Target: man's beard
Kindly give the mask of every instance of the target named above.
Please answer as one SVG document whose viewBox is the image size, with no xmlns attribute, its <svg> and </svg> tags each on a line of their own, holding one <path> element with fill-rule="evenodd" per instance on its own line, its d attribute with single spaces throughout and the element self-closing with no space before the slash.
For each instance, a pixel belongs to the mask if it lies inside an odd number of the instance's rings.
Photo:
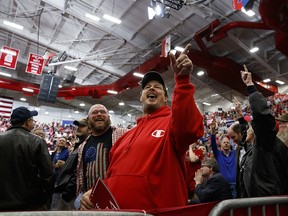
<svg viewBox="0 0 288 216">
<path fill-rule="evenodd" d="M 94 131 L 99 133 L 100 131 L 100 133 L 106 131 L 107 129 L 111 124 L 111 120 L 109 118 L 105 123 L 104 121 L 104 125 L 100 126 L 95 126 L 94 124 L 90 125 L 93 132 Z"/>
<path fill-rule="evenodd" d="M 83 141 L 87 136 L 88 135 L 84 134 L 80 133 L 82 134 L 76 135 L 79 140 L 79 141 Z"/>
<path fill-rule="evenodd" d="M 156 111 L 159 107 L 159 105 L 157 104 L 145 104 L 143 110 L 144 108 L 144 113 L 152 113 Z"/>
</svg>

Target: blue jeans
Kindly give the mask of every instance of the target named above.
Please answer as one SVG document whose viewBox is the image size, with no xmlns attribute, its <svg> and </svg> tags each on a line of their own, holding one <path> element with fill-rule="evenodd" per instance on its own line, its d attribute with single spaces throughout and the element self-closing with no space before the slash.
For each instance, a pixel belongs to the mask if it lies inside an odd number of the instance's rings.
<svg viewBox="0 0 288 216">
<path fill-rule="evenodd" d="M 236 183 L 229 183 L 229 186 L 231 191 L 232 197 L 233 199 L 237 197 L 236 188 Z"/>
<path fill-rule="evenodd" d="M 74 209 L 79 210 L 80 208 L 80 201 L 83 195 L 82 191 L 76 198 L 74 202 Z"/>
</svg>

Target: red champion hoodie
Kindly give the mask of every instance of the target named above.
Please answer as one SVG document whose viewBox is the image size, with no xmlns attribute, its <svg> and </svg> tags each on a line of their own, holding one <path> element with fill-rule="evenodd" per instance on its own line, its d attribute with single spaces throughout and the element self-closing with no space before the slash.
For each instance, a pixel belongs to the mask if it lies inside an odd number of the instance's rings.
<svg viewBox="0 0 288 216">
<path fill-rule="evenodd" d="M 163 106 L 150 115 L 141 117 L 136 120 L 138 125 L 119 138 L 110 151 L 111 162 L 107 172 L 106 184 L 115 197 L 121 209 L 140 209 L 149 210 L 163 208 L 182 206 L 186 205 L 188 200 L 185 180 L 186 176 L 185 163 L 185 153 L 190 145 L 203 135 L 204 130 L 203 127 L 202 116 L 195 103 L 193 96 L 195 88 L 189 81 L 189 76 L 182 76 L 177 78 L 172 101 L 172 110 L 167 106 Z"/>
</svg>

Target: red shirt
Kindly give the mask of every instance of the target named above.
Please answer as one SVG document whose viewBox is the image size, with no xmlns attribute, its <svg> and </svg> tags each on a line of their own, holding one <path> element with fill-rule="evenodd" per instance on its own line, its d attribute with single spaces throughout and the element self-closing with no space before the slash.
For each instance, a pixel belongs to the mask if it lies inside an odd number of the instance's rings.
<svg viewBox="0 0 288 216">
<path fill-rule="evenodd" d="M 190 144 L 196 141 L 203 135 L 204 131 L 202 120 L 202 116 L 197 107 L 194 101 L 193 95 L 195 90 L 194 86 L 189 81 L 189 76 L 177 77 L 172 103 L 172 111 L 168 106 L 164 106 L 149 115 L 141 117 L 136 120 L 138 125 L 119 138 L 110 151 L 111 162 L 107 172 L 107 176 L 105 183 L 113 194 L 121 209 L 142 209 L 147 210 L 172 207 L 183 206 L 187 204 L 188 199 L 186 185 L 186 177 L 185 154 Z"/>
<path fill-rule="evenodd" d="M 194 154 L 199 157 L 199 160 L 196 162 L 186 161 L 186 168 L 187 172 L 186 183 L 188 192 L 193 193 L 194 193 L 195 187 L 195 180 L 194 182 L 195 173 L 197 170 L 201 168 L 201 161 L 203 160 L 204 156 L 203 151 L 200 149 L 197 149 L 193 150 Z"/>
</svg>

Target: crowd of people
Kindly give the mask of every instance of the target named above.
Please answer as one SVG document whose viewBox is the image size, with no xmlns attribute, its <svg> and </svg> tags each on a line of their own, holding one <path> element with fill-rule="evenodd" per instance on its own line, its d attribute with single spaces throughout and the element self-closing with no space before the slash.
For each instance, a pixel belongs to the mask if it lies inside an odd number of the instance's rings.
<svg viewBox="0 0 288 216">
<path fill-rule="evenodd" d="M 210 115 L 200 114 L 193 97 L 196 87 L 189 81 L 193 65 L 187 54 L 191 46 L 189 43 L 180 55 L 169 54 L 171 67 L 173 71 L 176 84 L 173 93 L 171 108 L 167 104 L 168 96 L 165 83 L 160 73 L 153 71 L 147 72 L 141 82 L 142 90 L 140 97 L 143 109 L 143 115 L 137 119 L 137 123 L 133 128 L 112 127 L 108 109 L 102 104 L 96 104 L 91 107 L 86 118 L 75 120 L 72 125 L 64 127 L 54 123 L 50 125 L 36 123 L 33 117 L 38 115 L 37 111 L 31 111 L 24 107 L 19 107 L 13 110 L 9 121 L 1 119 L 0 150 L 0 164 L 3 176 L 0 180 L 0 211 L 41 210 L 89 210 L 98 205 L 91 200 L 92 188 L 100 178 L 111 192 L 122 209 L 143 209 L 147 210 L 182 206 L 228 199 L 288 194 L 288 171 L 285 166 L 288 162 L 288 151 L 287 132 L 288 114 L 282 108 L 275 110 L 254 86 L 251 73 L 244 64 L 244 70 L 239 72 L 243 82 L 247 87 L 249 106 L 244 110 L 237 98 L 233 98 L 235 110 L 216 112 Z"/>
<path fill-rule="evenodd" d="M 33 130 L 33 134 L 34 133 L 40 136 L 45 139 L 50 154 L 55 150 L 57 139 L 60 137 L 65 137 L 67 140 L 67 145 L 70 146 L 74 145 L 74 143 L 77 139 L 76 138 L 75 131 L 76 133 L 76 128 L 74 124 L 64 125 L 60 124 L 60 122 L 42 123 L 39 121 L 35 121 L 35 125 Z M 4 133 L 10 126 L 11 128 L 11 123 L 9 119 L 5 117 L 0 117 L 0 133 Z"/>
</svg>

